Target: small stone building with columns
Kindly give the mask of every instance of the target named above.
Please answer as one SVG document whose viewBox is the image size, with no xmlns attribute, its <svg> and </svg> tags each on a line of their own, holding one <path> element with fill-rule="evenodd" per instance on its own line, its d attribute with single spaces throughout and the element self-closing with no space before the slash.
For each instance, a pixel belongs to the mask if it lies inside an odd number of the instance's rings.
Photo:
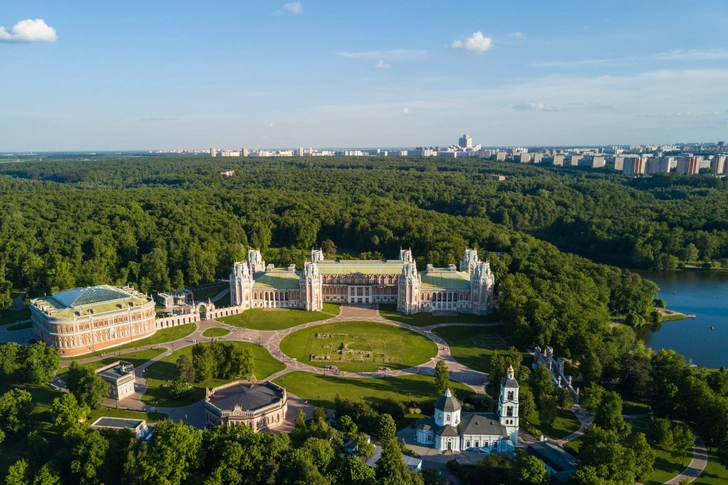
<svg viewBox="0 0 728 485">
<path fill-rule="evenodd" d="M 256 432 L 273 429 L 279 426 L 285 421 L 287 413 L 287 394 L 285 389 L 270 382 L 257 383 L 248 381 L 236 381 L 207 391 L 204 403 L 205 423 L 210 426 L 244 424 Z"/>
<path fill-rule="evenodd" d="M 519 398 L 518 393 L 519 387 L 514 375 L 512 367 L 510 367 L 507 375 L 501 382 L 501 395 L 499 399 L 497 413 L 462 412 L 460 403 L 452 394 L 449 389 L 435 403 L 434 417 L 418 420 L 415 441 L 419 444 L 432 447 L 437 450 L 458 452 L 470 450 L 485 449 L 492 452 L 504 452 L 513 451 L 518 441 L 519 420 L 518 416 Z"/>
<path fill-rule="evenodd" d="M 424 271 L 419 271 L 410 250 L 400 250 L 399 259 L 382 261 L 362 260 L 325 260 L 321 250 L 312 250 L 311 260 L 306 262 L 302 271 L 297 271 L 294 264 L 285 269 L 278 269 L 271 265 L 266 266 L 258 250 L 249 250 L 247 261 L 235 262 L 230 279 L 231 305 L 246 308 L 296 308 L 314 311 L 320 310 L 325 302 L 368 305 L 375 304 L 394 304 L 401 313 L 411 314 L 421 312 L 438 312 L 471 313 L 483 315 L 492 312 L 494 299 L 494 276 L 487 261 L 480 261 L 476 250 L 467 249 L 459 266 L 451 265 L 447 268 L 435 268 L 429 264 Z"/>
</svg>

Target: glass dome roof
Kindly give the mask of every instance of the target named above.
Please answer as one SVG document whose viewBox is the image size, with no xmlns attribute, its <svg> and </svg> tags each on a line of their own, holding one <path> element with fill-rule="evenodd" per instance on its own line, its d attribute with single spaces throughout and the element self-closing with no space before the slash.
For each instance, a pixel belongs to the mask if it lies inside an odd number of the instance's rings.
<svg viewBox="0 0 728 485">
<path fill-rule="evenodd" d="M 52 298 L 66 307 L 75 307 L 128 298 L 132 295 L 118 288 L 107 286 L 97 286 L 93 287 L 72 289 L 53 294 Z"/>
</svg>

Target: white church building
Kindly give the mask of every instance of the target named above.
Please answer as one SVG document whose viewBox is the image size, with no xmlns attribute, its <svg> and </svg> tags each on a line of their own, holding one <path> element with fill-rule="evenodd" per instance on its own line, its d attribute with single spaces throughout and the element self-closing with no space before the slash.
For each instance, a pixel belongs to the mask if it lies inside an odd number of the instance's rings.
<svg viewBox="0 0 728 485">
<path fill-rule="evenodd" d="M 458 452 L 470 450 L 483 449 L 494 452 L 504 452 L 513 451 L 518 441 L 519 420 L 518 416 L 519 400 L 518 394 L 519 386 L 514 376 L 513 368 L 509 367 L 507 375 L 501 383 L 500 394 L 497 413 L 462 412 L 460 404 L 448 389 L 436 402 L 434 416 L 418 421 L 416 435 L 416 442 L 422 445 L 431 446 L 437 450 Z"/>
</svg>

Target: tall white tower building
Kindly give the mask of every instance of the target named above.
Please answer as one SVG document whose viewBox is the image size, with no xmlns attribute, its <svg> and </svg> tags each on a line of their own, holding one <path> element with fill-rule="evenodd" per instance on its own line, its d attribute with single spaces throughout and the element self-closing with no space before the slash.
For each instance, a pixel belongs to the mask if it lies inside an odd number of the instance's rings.
<svg viewBox="0 0 728 485">
<path fill-rule="evenodd" d="M 507 433 L 514 444 L 518 443 L 519 413 L 519 385 L 514 376 L 514 369 L 510 365 L 506 377 L 502 380 L 500 388 L 500 395 L 498 403 L 498 415 L 500 422 L 505 428 Z"/>
</svg>

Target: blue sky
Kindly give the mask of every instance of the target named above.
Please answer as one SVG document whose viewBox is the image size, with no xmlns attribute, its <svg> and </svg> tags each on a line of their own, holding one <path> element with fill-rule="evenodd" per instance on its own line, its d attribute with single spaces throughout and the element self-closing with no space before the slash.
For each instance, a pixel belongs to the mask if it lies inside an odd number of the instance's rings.
<svg viewBox="0 0 728 485">
<path fill-rule="evenodd" d="M 252 0 L 222 1 L 128 1 L 123 2 L 0 0 L 0 103 L 0 151 L 91 150 L 227 147 L 354 147 L 446 145 L 466 132 L 484 146 L 643 143 L 725 140 L 728 135 L 728 0 L 587 2 L 581 1 L 305 1 L 293 3 Z"/>
</svg>

